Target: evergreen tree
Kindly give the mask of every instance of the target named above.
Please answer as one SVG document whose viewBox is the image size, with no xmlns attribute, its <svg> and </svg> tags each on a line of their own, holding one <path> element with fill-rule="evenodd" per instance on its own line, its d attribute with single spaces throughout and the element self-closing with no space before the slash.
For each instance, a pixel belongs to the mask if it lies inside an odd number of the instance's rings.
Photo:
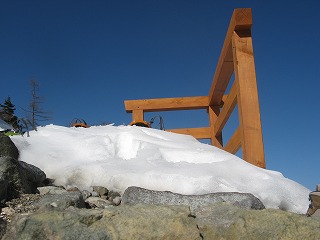
<svg viewBox="0 0 320 240">
<path fill-rule="evenodd" d="M 0 106 L 2 109 L 0 111 L 0 118 L 6 122 L 11 125 L 15 128 L 18 129 L 18 119 L 14 114 L 14 113 L 16 109 L 14 103 L 13 105 L 9 96 L 5 101 L 4 104 L 0 104 Z"/>
<path fill-rule="evenodd" d="M 14 115 L 14 111 L 17 109 L 15 109 L 15 105 L 12 104 L 10 97 L 9 97 L 5 100 L 4 104 L 0 104 L 0 105 L 2 108 L 1 112 L 6 114 L 9 115 Z"/>
</svg>

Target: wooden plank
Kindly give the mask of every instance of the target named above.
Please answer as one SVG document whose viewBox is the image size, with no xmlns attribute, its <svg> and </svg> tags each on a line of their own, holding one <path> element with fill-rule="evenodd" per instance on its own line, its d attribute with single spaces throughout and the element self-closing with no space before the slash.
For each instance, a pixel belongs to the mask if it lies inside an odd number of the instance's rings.
<svg viewBox="0 0 320 240">
<path fill-rule="evenodd" d="M 231 77 L 233 73 L 233 67 L 234 67 L 233 63 L 232 58 L 229 60 L 223 60 L 225 59 L 229 59 L 230 57 L 230 53 L 232 56 L 232 50 L 230 42 L 226 47 L 224 46 L 218 63 L 208 97 L 209 101 L 209 105 L 220 105 L 223 96 L 229 83 Z"/>
<path fill-rule="evenodd" d="M 222 137 L 222 132 L 216 134 L 217 132 L 215 128 L 215 124 L 218 118 L 220 111 L 220 107 L 218 106 L 209 106 L 208 112 L 209 118 L 209 123 L 211 135 L 211 145 L 213 145 L 217 147 L 222 148 L 223 144 Z"/>
<path fill-rule="evenodd" d="M 132 121 L 143 121 L 144 119 L 144 114 L 143 110 L 139 109 L 137 110 L 133 110 L 132 113 Z"/>
<path fill-rule="evenodd" d="M 235 29 L 251 29 L 252 23 L 252 12 L 250 8 L 243 8 L 241 9 L 235 9 L 232 16 L 227 32 L 225 39 L 219 59 L 213 79 L 211 87 L 209 93 L 209 105 L 220 105 L 223 96 L 228 85 L 230 79 L 234 70 L 233 58 L 232 49 L 232 34 Z"/>
<path fill-rule="evenodd" d="M 209 127 L 205 127 L 201 128 L 189 128 L 173 129 L 165 130 L 167 131 L 176 133 L 181 134 L 191 135 L 196 138 L 199 139 L 209 139 L 211 138 L 210 129 Z"/>
<path fill-rule="evenodd" d="M 225 145 L 223 149 L 233 154 L 237 153 L 237 152 L 241 147 L 241 130 L 239 126 L 237 129 L 229 140 L 227 144 Z"/>
<path fill-rule="evenodd" d="M 149 99 L 137 100 L 128 100 L 124 101 L 126 110 L 129 113 L 137 109 L 142 109 L 146 112 L 161 111 L 184 110 L 197 109 L 206 109 L 208 106 L 208 97 L 206 96 L 197 96 L 195 97 L 190 97 L 168 98 Z"/>
<path fill-rule="evenodd" d="M 231 21 L 234 27 L 234 30 L 240 30 L 251 29 L 252 25 L 252 9 L 250 8 L 237 8 L 239 9 L 235 9 L 233 13 L 233 18 Z"/>
<path fill-rule="evenodd" d="M 233 42 L 235 70 L 235 81 L 238 81 L 238 92 L 237 96 L 239 115 L 239 121 L 241 128 L 241 142 L 243 159 L 259 167 L 265 168 L 265 162 L 262 132 L 259 103 L 255 69 L 251 32 L 239 30 L 233 34 Z"/>
<path fill-rule="evenodd" d="M 216 134 L 220 134 L 222 130 L 227 122 L 235 107 L 237 102 L 237 98 L 238 88 L 237 81 L 234 81 L 234 82 L 227 99 L 225 101 L 222 109 L 217 119 L 216 120 L 214 127 L 215 131 Z"/>
</svg>

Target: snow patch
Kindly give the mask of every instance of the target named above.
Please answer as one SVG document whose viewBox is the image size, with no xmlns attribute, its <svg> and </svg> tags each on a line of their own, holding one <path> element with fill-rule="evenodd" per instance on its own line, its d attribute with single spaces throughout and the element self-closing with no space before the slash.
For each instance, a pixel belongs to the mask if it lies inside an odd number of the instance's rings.
<svg viewBox="0 0 320 240">
<path fill-rule="evenodd" d="M 49 125 L 30 132 L 30 137 L 12 136 L 11 138 L 20 151 L 20 160 L 34 165 L 42 169 L 49 178 L 56 179 L 56 184 L 67 186 L 76 186 L 82 189 L 87 189 L 93 185 L 99 185 L 123 192 L 128 186 L 137 186 L 153 190 L 171 191 L 182 194 L 203 194 L 217 192 L 234 192 L 251 193 L 260 199 L 267 208 L 276 208 L 299 213 L 305 213 L 309 205 L 308 196 L 310 190 L 299 184 L 284 177 L 281 173 L 256 167 L 229 153 L 210 145 L 201 143 L 190 136 L 135 126 L 99 126 L 87 128 L 70 128 L 53 125 Z"/>
</svg>

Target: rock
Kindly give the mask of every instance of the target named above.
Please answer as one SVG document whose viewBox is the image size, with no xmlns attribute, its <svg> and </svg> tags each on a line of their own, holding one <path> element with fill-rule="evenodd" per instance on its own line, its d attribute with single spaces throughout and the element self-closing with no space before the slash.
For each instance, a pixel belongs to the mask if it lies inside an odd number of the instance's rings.
<svg viewBox="0 0 320 240">
<path fill-rule="evenodd" d="M 190 216 L 190 212 L 187 206 L 167 206 L 145 205 L 136 205 L 134 206 L 126 206 L 112 207 L 102 210 L 93 210 L 83 209 L 59 211 L 55 210 L 47 211 L 42 211 L 26 216 L 20 216 L 11 224 L 2 240 L 21 239 L 31 239 L 35 240 L 50 239 L 76 239 L 80 240 L 89 239 L 95 240 L 106 239 L 180 239 L 186 240 L 193 239 L 201 239 L 194 218 Z"/>
<path fill-rule="evenodd" d="M 37 187 L 46 179 L 46 175 L 42 170 L 37 167 L 19 160 L 18 168 L 19 174 L 19 176 L 23 185 L 23 193 L 36 193 L 37 191 Z"/>
<path fill-rule="evenodd" d="M 320 222 L 311 218 L 307 218 L 306 216 L 274 209 L 254 210 L 239 208 L 231 204 L 225 203 L 215 203 L 203 207 L 195 211 L 197 223 L 203 239 L 256 239 L 285 239 L 289 240 L 294 239 L 320 239 Z"/>
<path fill-rule="evenodd" d="M 43 182 L 43 185 L 46 186 L 56 186 L 54 184 L 55 180 L 50 178 L 46 178 Z"/>
<path fill-rule="evenodd" d="M 63 188 L 59 187 L 51 186 L 46 186 L 44 187 L 38 187 L 37 190 L 39 191 L 40 195 L 53 194 L 61 194 L 69 192 Z"/>
<path fill-rule="evenodd" d="M 0 134 L 0 157 L 10 157 L 15 160 L 18 161 L 19 156 L 19 152 L 17 148 L 11 140 L 10 137 L 7 136 L 3 134 Z"/>
<path fill-rule="evenodd" d="M 31 182 L 40 183 L 44 182 L 46 179 L 46 175 L 42 170 L 35 166 L 24 162 L 23 161 L 19 161 L 20 164 L 19 164 L 21 171 L 25 172 L 26 176 L 26 179 Z"/>
<path fill-rule="evenodd" d="M 68 187 L 66 190 L 69 192 L 82 192 L 78 189 L 80 188 L 74 187 Z"/>
<path fill-rule="evenodd" d="M 92 191 L 91 194 L 91 196 L 96 197 L 100 197 L 99 193 L 94 191 Z"/>
<path fill-rule="evenodd" d="M 102 199 L 103 198 L 97 197 L 90 197 L 85 200 L 85 203 L 91 207 L 88 208 L 102 208 L 102 209 L 107 207 L 113 204 L 110 201 Z"/>
<path fill-rule="evenodd" d="M 253 210 L 248 204 L 234 204 L 234 202 L 212 201 L 197 199 L 201 204 L 194 203 L 194 198 L 186 200 L 180 195 L 178 199 L 175 195 L 169 205 L 156 205 L 150 204 L 150 196 L 147 204 L 135 203 L 131 205 L 125 205 L 113 206 L 109 201 L 98 198 L 89 197 L 87 201 L 95 207 L 101 207 L 101 209 L 85 209 L 82 193 L 78 192 L 65 192 L 67 193 L 39 195 L 34 193 L 35 199 L 30 195 L 25 195 L 23 200 L 28 202 L 28 207 L 18 207 L 22 203 L 19 198 L 11 202 L 7 202 L 8 208 L 2 209 L 0 216 L 0 237 L 7 223 L 7 232 L 4 236 L 3 240 L 14 239 L 132 239 L 265 239 L 320 239 L 320 220 L 317 216 L 317 212 L 309 218 L 303 215 L 272 209 Z M 1 222 L 1 218 L 11 215 L 16 218 L 11 221 Z M 169 196 L 167 191 L 162 193 L 165 197 Z M 161 201 L 152 201 L 156 204 Z M 237 198 L 240 203 L 242 198 Z M 177 205 L 172 203 L 182 204 Z"/>
<path fill-rule="evenodd" d="M 251 194 L 247 193 L 238 193 L 234 192 L 220 193 L 215 193 L 200 195 L 183 195 L 166 191 L 157 191 L 149 190 L 137 187 L 128 187 L 125 191 L 122 197 L 122 204 L 130 204 L 132 205 L 141 203 L 148 204 L 154 204 L 177 205 L 185 205 L 190 206 L 192 214 L 195 209 L 212 203 L 221 202 L 226 202 L 231 203 L 239 207 L 247 209 L 263 209 L 265 208 L 262 202 L 257 198 Z"/>
<path fill-rule="evenodd" d="M 99 195 L 100 196 L 104 196 L 108 195 L 109 190 L 107 188 L 99 186 L 92 186 L 92 188 L 93 192 L 97 192 Z"/>
<path fill-rule="evenodd" d="M 81 192 L 84 199 L 84 200 L 91 196 L 92 195 L 89 191 L 85 190 L 84 190 Z"/>
<path fill-rule="evenodd" d="M 3 205 L 6 200 L 8 196 L 7 196 L 9 180 L 8 173 L 7 175 L 8 170 L 8 166 L 11 158 L 5 157 L 0 157 L 0 206 Z"/>
<path fill-rule="evenodd" d="M 2 208 L 2 212 L 0 208 L 0 218 L 8 222 L 11 222 L 15 215 L 20 214 L 28 214 L 34 212 L 39 208 L 32 204 L 44 196 L 42 196 L 38 194 L 22 194 L 17 198 L 13 199 L 5 203 L 6 207 Z"/>
<path fill-rule="evenodd" d="M 50 209 L 54 208 L 58 210 L 62 210 L 67 209 L 67 208 L 72 206 L 78 208 L 86 208 L 85 203 L 81 193 L 79 192 L 65 192 L 67 193 L 53 194 L 48 194 L 35 203 L 35 207 L 36 206 L 40 209 L 46 209 L 46 208 Z"/>
<path fill-rule="evenodd" d="M 117 198 L 121 197 L 120 193 L 112 190 L 111 189 L 108 193 L 107 198 L 109 201 L 113 201 L 113 199 L 119 197 Z"/>
<path fill-rule="evenodd" d="M 15 211 L 13 208 L 9 207 L 4 207 L 6 208 L 2 208 L 2 214 L 5 215 L 10 215 L 8 216 L 14 215 Z"/>
<path fill-rule="evenodd" d="M 9 137 L 0 134 L 0 204 L 2 204 L 7 200 L 19 197 L 20 194 L 27 193 L 37 193 L 37 188 L 46 178 L 45 173 L 38 168 L 34 166 L 24 162 L 18 160 L 19 154 L 18 150 L 14 144 Z"/>
<path fill-rule="evenodd" d="M 0 158 L 0 203 L 4 203 L 7 199 L 10 199 L 18 197 L 21 192 L 23 192 L 23 185 L 19 175 L 18 166 L 18 161 L 10 157 L 7 157 L 3 156 L 1 157 Z"/>
<path fill-rule="evenodd" d="M 112 203 L 116 206 L 120 205 L 121 201 L 121 197 L 118 196 L 116 197 L 113 199 L 112 198 Z"/>
<path fill-rule="evenodd" d="M 307 216 L 311 216 L 312 215 L 319 209 L 320 209 L 320 192 L 318 191 L 314 191 L 309 194 L 309 198 L 310 202 L 311 202 L 307 211 Z"/>
<path fill-rule="evenodd" d="M 0 238 L 1 240 L 4 235 L 6 231 L 7 225 L 7 223 L 4 219 L 0 218 Z"/>
</svg>

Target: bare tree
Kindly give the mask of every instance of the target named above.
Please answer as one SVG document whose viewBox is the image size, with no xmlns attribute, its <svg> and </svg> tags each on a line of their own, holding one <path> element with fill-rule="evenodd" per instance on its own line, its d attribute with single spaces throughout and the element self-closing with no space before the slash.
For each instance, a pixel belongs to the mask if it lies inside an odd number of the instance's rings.
<svg viewBox="0 0 320 240">
<path fill-rule="evenodd" d="M 39 86 L 38 82 L 34 79 L 33 78 L 30 82 L 31 88 L 31 101 L 29 107 L 30 118 L 29 121 L 30 122 L 33 129 L 35 129 L 37 125 L 38 127 L 40 121 L 47 121 L 51 119 L 52 119 L 51 114 L 50 112 L 47 112 L 42 109 L 40 105 L 44 103 L 44 99 L 38 95 L 39 87 Z"/>
</svg>

